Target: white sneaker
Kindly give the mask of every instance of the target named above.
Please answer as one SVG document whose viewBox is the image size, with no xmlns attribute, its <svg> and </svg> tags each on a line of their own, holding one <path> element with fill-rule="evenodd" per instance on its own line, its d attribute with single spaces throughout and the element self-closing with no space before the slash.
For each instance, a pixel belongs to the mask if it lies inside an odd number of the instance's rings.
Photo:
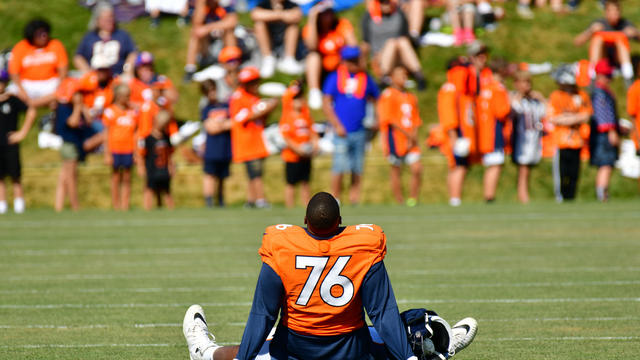
<svg viewBox="0 0 640 360">
<path fill-rule="evenodd" d="M 24 213 L 25 209 L 25 203 L 23 198 L 15 198 L 14 201 L 14 208 L 13 208 L 15 213 L 20 214 Z"/>
<path fill-rule="evenodd" d="M 477 321 L 470 317 L 468 317 L 455 324 L 452 328 L 452 344 L 455 350 L 456 354 L 463 349 L 470 345 L 474 339 L 477 333 L 478 327 Z"/>
<path fill-rule="evenodd" d="M 260 70 L 260 74 L 261 78 L 269 78 L 273 76 L 275 72 L 276 61 L 275 57 L 274 57 L 270 55 L 262 58 Z"/>
<path fill-rule="evenodd" d="M 323 95 L 321 90 L 317 88 L 313 88 L 309 90 L 308 99 L 308 103 L 310 108 L 314 110 L 318 110 L 322 108 L 323 99 Z"/>
<path fill-rule="evenodd" d="M 183 333 L 187 342 L 188 347 L 191 360 L 211 360 L 214 351 L 219 347 L 215 342 L 215 337 L 209 331 L 206 322 L 204 312 L 201 306 L 196 304 L 189 307 L 185 315 L 183 322 Z"/>
<path fill-rule="evenodd" d="M 285 57 L 279 61 L 277 65 L 277 70 L 282 73 L 290 75 L 301 75 L 304 71 L 304 65 L 295 60 L 295 58 L 291 57 Z"/>
<path fill-rule="evenodd" d="M 5 201 L 0 201 L 0 214 L 5 214 L 7 212 L 8 208 L 7 202 Z"/>
</svg>

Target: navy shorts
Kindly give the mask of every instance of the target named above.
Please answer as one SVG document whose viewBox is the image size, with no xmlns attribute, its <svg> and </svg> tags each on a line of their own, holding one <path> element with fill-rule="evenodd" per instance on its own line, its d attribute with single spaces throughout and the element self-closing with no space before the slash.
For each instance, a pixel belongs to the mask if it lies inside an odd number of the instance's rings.
<svg viewBox="0 0 640 360">
<path fill-rule="evenodd" d="M 618 148 L 611 145 L 608 138 L 608 133 L 599 133 L 595 132 L 597 133 L 592 133 L 591 146 L 590 152 L 591 152 L 590 164 L 598 167 L 607 166 L 613 166 L 618 157 Z"/>
<path fill-rule="evenodd" d="M 124 169 L 125 170 L 131 169 L 133 165 L 133 154 L 117 154 L 113 153 L 112 156 L 113 160 L 113 164 L 112 166 L 114 170 Z"/>
<path fill-rule="evenodd" d="M 331 359 L 358 360 L 373 359 L 371 352 L 372 343 L 370 334 L 368 328 L 364 327 L 360 329 L 347 334 L 334 336 L 309 336 L 296 333 L 280 325 L 279 325 L 276 330 L 273 340 L 271 341 L 269 350 L 272 359 L 277 360 L 303 359 L 310 360 Z"/>
<path fill-rule="evenodd" d="M 263 173 L 264 162 L 264 158 L 260 159 L 251 160 L 246 162 L 245 163 L 248 177 L 251 180 L 262 177 Z"/>
<path fill-rule="evenodd" d="M 294 185 L 300 182 L 309 182 L 310 178 L 311 170 L 311 159 L 307 159 L 296 162 L 285 162 L 285 171 L 286 183 L 290 185 Z"/>
<path fill-rule="evenodd" d="M 0 181 L 3 181 L 5 177 L 10 177 L 14 182 L 19 180 L 21 177 L 21 168 L 19 148 L 18 145 L 0 145 Z"/>
<path fill-rule="evenodd" d="M 229 168 L 230 170 L 230 160 L 210 160 L 204 159 L 204 164 L 203 169 L 206 174 L 216 177 L 220 179 L 223 179 L 228 177 L 230 173 Z"/>
</svg>

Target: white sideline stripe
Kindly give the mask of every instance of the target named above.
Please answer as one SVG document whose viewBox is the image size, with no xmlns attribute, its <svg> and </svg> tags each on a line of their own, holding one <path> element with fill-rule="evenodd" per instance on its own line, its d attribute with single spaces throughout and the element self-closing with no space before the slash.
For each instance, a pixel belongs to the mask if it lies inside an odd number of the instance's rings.
<svg viewBox="0 0 640 360">
<path fill-rule="evenodd" d="M 5 349 L 28 349 L 51 348 L 90 348 L 113 347 L 128 347 L 132 348 L 145 347 L 163 347 L 186 346 L 183 344 L 157 343 L 143 344 L 135 344 L 125 343 L 121 344 L 115 343 L 109 344 L 36 344 L 14 345 L 6 345 L 0 346 L 0 348 Z"/>
<path fill-rule="evenodd" d="M 635 321 L 640 320 L 640 317 L 627 316 L 629 317 L 557 317 L 535 318 L 513 318 L 491 319 L 477 319 L 478 322 L 518 322 L 523 321 L 546 322 L 569 321 L 575 322 L 588 321 L 590 322 L 595 321 Z"/>
<path fill-rule="evenodd" d="M 39 290 L 35 289 L 9 290 L 0 290 L 0 294 L 31 294 L 54 293 L 103 293 L 122 292 L 145 293 L 176 292 L 204 292 L 208 291 L 229 292 L 244 292 L 250 288 L 244 287 L 196 287 L 162 288 L 158 287 L 156 288 L 79 288 L 66 289 L 60 288 Z M 595 281 L 573 282 L 541 282 L 519 283 L 477 283 L 455 284 L 436 284 L 430 285 L 430 287 L 443 288 L 463 288 L 467 287 L 476 288 L 509 287 L 565 287 L 588 286 L 617 286 L 640 285 L 640 280 L 621 280 L 617 281 Z M 404 284 L 406 285 L 399 285 L 398 288 L 423 288 L 423 285 Z"/>
<path fill-rule="evenodd" d="M 123 325 L 106 325 L 102 324 L 86 325 L 53 325 L 49 324 L 45 325 L 39 324 L 15 325 L 0 325 L 0 329 L 92 329 L 115 328 L 131 327 L 138 328 L 178 328 L 182 327 L 182 323 L 147 323 L 145 324 Z M 596 321 L 635 321 L 640 320 L 640 317 L 555 317 L 557 318 L 550 317 L 546 318 L 513 318 L 491 319 L 477 319 L 479 323 L 496 322 L 519 322 L 523 321 L 546 322 L 580 322 L 587 321 L 591 322 Z M 210 326 L 239 326 L 243 327 L 247 324 L 244 322 L 230 322 L 228 323 L 209 323 Z"/>
<path fill-rule="evenodd" d="M 519 299 L 398 299 L 396 303 L 405 304 L 461 303 L 470 304 L 483 303 L 494 304 L 504 304 L 525 303 L 529 304 L 542 303 L 573 303 L 596 302 L 640 302 L 640 298 L 628 297 L 630 298 L 541 298 Z M 164 308 L 187 307 L 192 304 L 186 303 L 131 303 L 127 304 L 35 304 L 31 305 L 21 304 L 0 304 L 0 309 L 50 309 L 73 308 L 79 309 L 102 308 Z M 202 303 L 201 306 L 219 307 L 242 306 L 251 306 L 252 302 L 221 302 L 219 303 Z"/>
<path fill-rule="evenodd" d="M 636 336 L 605 336 L 601 337 L 520 337 L 498 338 L 476 338 L 475 341 L 500 342 L 523 341 L 627 341 L 636 340 L 640 339 L 640 337 Z"/>
<path fill-rule="evenodd" d="M 640 214 L 636 211 L 623 211 L 610 214 L 602 213 L 588 215 L 567 213 L 530 213 L 526 214 L 514 213 L 492 213 L 486 215 L 479 213 L 473 215 L 453 214 L 428 214 L 430 216 L 405 214 L 400 216 L 390 215 L 376 215 L 378 223 L 390 222 L 399 223 L 414 222 L 417 218 L 422 222 L 430 222 L 475 220 L 489 218 L 493 221 L 508 220 L 548 220 L 552 221 L 575 220 L 587 221 L 592 220 L 611 220 L 640 219 Z M 110 228 L 120 226 L 176 226 L 180 227 L 185 226 L 227 225 L 231 224 L 247 226 L 245 221 L 239 218 L 235 219 L 193 218 L 180 219 L 115 219 L 87 221 L 87 219 L 80 219 L 76 221 L 62 220 L 51 221 L 47 220 L 12 221 L 0 223 L 0 228 L 54 228 L 71 227 L 76 228 L 80 225 L 88 227 L 106 227 Z M 370 216 L 362 216 L 354 215 L 349 217 L 355 222 L 370 220 Z M 266 223 L 264 227 L 278 222 L 277 218 Z"/>
<path fill-rule="evenodd" d="M 111 280 L 116 279 L 120 280 L 141 279 L 196 279 L 205 278 L 210 280 L 214 280 L 218 278 L 251 278 L 256 276 L 256 273 L 216 273 L 215 275 L 209 274 L 150 274 L 128 275 L 98 274 L 67 274 L 51 276 L 11 276 L 0 278 L 0 282 L 27 281 L 65 281 L 88 280 Z M 474 273 L 485 274 L 517 272 L 550 273 L 612 272 L 640 272 L 640 267 L 617 267 L 585 267 L 563 268 L 498 268 L 473 269 Z M 422 275 L 444 275 L 469 274 L 469 270 L 432 269 L 434 270 L 399 270 L 391 274 Z"/>
<path fill-rule="evenodd" d="M 112 347 L 187 347 L 182 343 L 174 343 L 128 344 L 129 343 L 121 344 L 114 343 L 110 344 L 36 344 L 14 345 L 2 345 L 0 348 L 5 349 L 27 349 L 50 348 L 89 348 Z M 474 341 L 497 342 L 526 341 L 628 341 L 640 339 L 638 336 L 623 336 L 619 337 L 609 336 L 603 337 L 526 337 L 494 338 L 478 338 Z M 224 346 L 240 345 L 236 342 L 220 343 L 218 344 Z"/>
</svg>

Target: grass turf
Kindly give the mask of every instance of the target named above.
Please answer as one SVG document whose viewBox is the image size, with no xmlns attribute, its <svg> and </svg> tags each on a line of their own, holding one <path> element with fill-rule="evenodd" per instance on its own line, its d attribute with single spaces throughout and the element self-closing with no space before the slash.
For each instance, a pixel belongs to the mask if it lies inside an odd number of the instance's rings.
<svg viewBox="0 0 640 360">
<path fill-rule="evenodd" d="M 22 216 L 8 215 L 0 218 L 0 347 L 0 359 L 185 359 L 189 357 L 180 328 L 184 312 L 191 303 L 202 303 L 218 341 L 227 345 L 239 342 L 248 313 L 260 262 L 257 252 L 263 227 L 276 223 L 301 223 L 303 211 L 278 209 L 262 212 L 234 208 L 223 211 L 190 210 L 122 213 L 93 211 L 53 216 L 50 211 L 36 210 Z M 455 357 L 459 359 L 633 359 L 640 351 L 637 322 L 640 318 L 638 268 L 640 257 L 639 213 L 635 202 L 617 202 L 609 204 L 565 204 L 539 203 L 528 206 L 504 205 L 488 206 L 473 204 L 456 209 L 432 204 L 413 208 L 387 206 L 345 207 L 343 217 L 345 223 L 377 223 L 386 230 L 389 250 L 386 263 L 401 310 L 420 306 L 434 309 L 452 323 L 468 315 L 479 319 L 480 333 L 471 347 Z"/>
</svg>

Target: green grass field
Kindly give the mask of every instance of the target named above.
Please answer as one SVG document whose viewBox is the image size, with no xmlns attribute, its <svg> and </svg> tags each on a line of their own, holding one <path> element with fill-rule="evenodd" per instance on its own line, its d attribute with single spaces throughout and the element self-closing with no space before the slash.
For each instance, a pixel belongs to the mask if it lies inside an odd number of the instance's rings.
<svg viewBox="0 0 640 360">
<path fill-rule="evenodd" d="M 263 212 L 234 208 L 222 211 L 190 210 L 122 213 L 93 211 L 55 215 L 51 211 L 35 210 L 21 216 L 2 216 L 0 225 L 0 359 L 185 359 L 189 358 L 180 327 L 184 312 L 191 303 L 201 303 L 220 344 L 238 344 L 248 313 L 260 263 L 257 253 L 263 228 L 273 223 L 302 223 L 302 210 L 275 209 Z M 637 324 L 640 319 L 640 236 L 638 202 L 571 204 L 558 205 L 548 202 L 528 206 L 471 204 L 458 208 L 426 204 L 413 209 L 389 206 L 346 207 L 342 212 L 345 223 L 377 223 L 387 231 L 389 249 L 386 262 L 401 309 L 425 307 L 434 309 L 452 323 L 468 315 L 479 319 L 480 331 L 472 347 L 457 355 L 456 359 L 636 359 L 640 353 L 640 338 Z"/>
</svg>

